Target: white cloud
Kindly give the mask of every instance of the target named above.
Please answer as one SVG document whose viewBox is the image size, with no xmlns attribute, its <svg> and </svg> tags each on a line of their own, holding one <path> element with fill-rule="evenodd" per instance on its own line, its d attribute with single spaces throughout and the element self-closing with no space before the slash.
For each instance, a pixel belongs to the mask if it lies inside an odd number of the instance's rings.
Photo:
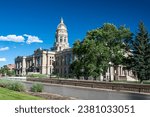
<svg viewBox="0 0 150 117">
<path fill-rule="evenodd" d="M 9 35 L 5 36 L 0 36 L 0 41 L 6 41 L 19 42 L 24 42 L 24 40 L 25 40 L 23 36 L 12 35 Z"/>
<path fill-rule="evenodd" d="M 4 51 L 9 50 L 9 47 L 2 47 L 4 48 L 0 48 L 0 51 Z"/>
<path fill-rule="evenodd" d="M 18 35 L 20 36 L 14 35 L 0 36 L 0 41 L 6 41 L 19 42 L 26 42 L 27 44 L 36 43 L 43 43 L 43 40 L 39 39 L 39 37 L 26 34 L 22 35 Z M 25 38 L 26 36 L 27 38 L 28 39 Z"/>
<path fill-rule="evenodd" d="M 26 42 L 27 44 L 36 43 L 43 43 L 43 41 L 39 39 L 39 37 L 26 34 L 22 35 L 26 37 L 27 37 L 27 41 Z"/>
<path fill-rule="evenodd" d="M 6 60 L 6 58 L 0 58 L 0 62 L 5 62 Z"/>
</svg>

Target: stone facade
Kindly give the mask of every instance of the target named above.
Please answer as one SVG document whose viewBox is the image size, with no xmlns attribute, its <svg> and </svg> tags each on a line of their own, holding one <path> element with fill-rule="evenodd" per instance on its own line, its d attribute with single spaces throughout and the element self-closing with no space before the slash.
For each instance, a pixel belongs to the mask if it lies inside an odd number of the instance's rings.
<svg viewBox="0 0 150 117">
<path fill-rule="evenodd" d="M 74 57 L 72 53 L 72 49 L 65 49 L 64 51 L 60 51 L 56 53 L 55 58 L 55 72 L 61 76 L 67 77 L 69 73 L 69 67 L 72 62 L 74 59 Z"/>
<path fill-rule="evenodd" d="M 16 75 L 21 76 L 23 76 L 32 73 L 38 73 L 50 75 L 55 71 L 53 70 L 58 71 L 59 71 L 59 74 L 63 74 L 68 73 L 69 65 L 71 64 L 62 64 L 61 65 L 62 60 L 59 59 L 62 57 L 64 57 L 64 54 L 67 58 L 67 60 L 70 60 L 69 56 L 73 54 L 72 53 L 70 46 L 69 48 L 68 38 L 68 34 L 66 25 L 64 23 L 62 17 L 61 20 L 58 26 L 57 27 L 56 31 L 54 47 L 51 48 L 53 49 L 44 49 L 40 48 L 34 51 L 33 55 L 29 56 L 19 56 L 15 58 L 16 70 Z M 61 62 L 55 61 L 57 60 L 61 61 Z M 55 69 L 54 67 L 56 67 L 56 70 Z M 59 69 L 57 68 L 60 67 Z M 57 63 L 58 65 L 57 67 Z M 64 70 L 65 69 L 67 70 Z"/>
<path fill-rule="evenodd" d="M 54 47 L 51 49 L 42 49 L 40 48 L 34 51 L 33 55 L 29 56 L 19 56 L 16 58 L 15 59 L 16 71 L 16 75 L 21 76 L 23 76 L 32 73 L 38 73 L 50 75 L 55 72 L 56 73 L 60 76 L 64 77 L 69 75 L 69 67 L 72 62 L 74 59 L 74 57 L 72 53 L 72 49 L 69 46 L 68 39 L 68 35 L 67 28 L 63 21 L 63 19 L 62 18 L 58 26 L 57 27 L 56 31 Z M 121 65 L 117 66 L 108 68 L 107 72 L 104 74 L 100 76 L 100 80 L 105 80 L 107 81 L 112 80 L 110 81 L 115 80 L 125 79 L 128 77 L 126 76 L 132 77 L 134 76 L 132 72 L 133 71 L 128 71 L 123 69 L 125 68 Z M 112 64 L 111 62 L 110 64 Z"/>
<path fill-rule="evenodd" d="M 17 56 L 19 57 L 15 58 L 15 63 L 16 67 L 15 71 L 17 76 L 22 76 L 26 75 L 26 57 L 22 56 Z"/>
</svg>

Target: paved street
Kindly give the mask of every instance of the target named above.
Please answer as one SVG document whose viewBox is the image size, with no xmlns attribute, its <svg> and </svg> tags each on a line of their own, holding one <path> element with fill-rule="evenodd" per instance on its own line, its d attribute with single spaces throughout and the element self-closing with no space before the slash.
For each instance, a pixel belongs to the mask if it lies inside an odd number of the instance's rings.
<svg viewBox="0 0 150 117">
<path fill-rule="evenodd" d="M 42 83 L 44 86 L 44 92 L 54 93 L 57 94 L 70 97 L 74 97 L 78 99 L 89 100 L 150 100 L 150 95 L 141 94 L 128 92 L 122 92 L 107 90 L 94 89 L 82 87 L 68 86 L 64 85 L 50 84 L 46 83 Z M 33 83 L 31 82 L 24 82 L 28 89 L 32 86 Z"/>
</svg>

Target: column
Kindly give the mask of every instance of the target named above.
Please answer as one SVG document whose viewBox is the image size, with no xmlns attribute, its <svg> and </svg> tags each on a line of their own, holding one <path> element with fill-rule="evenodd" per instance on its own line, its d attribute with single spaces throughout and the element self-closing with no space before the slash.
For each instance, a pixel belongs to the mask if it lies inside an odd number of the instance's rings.
<svg viewBox="0 0 150 117">
<path fill-rule="evenodd" d="M 104 77 L 101 73 L 100 77 L 100 81 L 103 81 L 104 79 Z"/>
<path fill-rule="evenodd" d="M 110 73 L 111 81 L 115 80 L 114 79 L 114 67 L 112 66 L 110 66 Z"/>
</svg>

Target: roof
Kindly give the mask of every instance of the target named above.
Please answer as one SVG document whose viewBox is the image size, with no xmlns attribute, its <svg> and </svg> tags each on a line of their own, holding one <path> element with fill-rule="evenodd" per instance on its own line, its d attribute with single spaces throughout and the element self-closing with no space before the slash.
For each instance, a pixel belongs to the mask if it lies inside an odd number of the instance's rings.
<svg viewBox="0 0 150 117">
<path fill-rule="evenodd" d="M 58 29 L 61 30 L 64 29 L 62 30 L 67 30 L 67 28 L 63 21 L 63 18 L 61 18 L 60 22 L 57 27 L 57 31 Z"/>
</svg>

